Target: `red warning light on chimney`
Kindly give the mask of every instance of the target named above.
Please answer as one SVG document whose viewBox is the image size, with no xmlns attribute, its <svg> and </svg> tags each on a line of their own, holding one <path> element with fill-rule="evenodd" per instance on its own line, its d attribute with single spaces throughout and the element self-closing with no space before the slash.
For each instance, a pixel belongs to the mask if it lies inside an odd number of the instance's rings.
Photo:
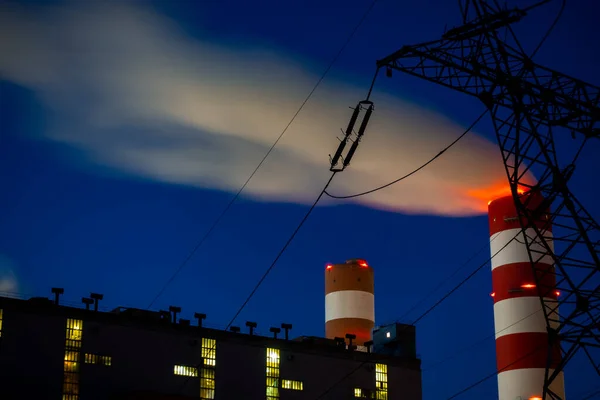
<svg viewBox="0 0 600 400">
<path fill-rule="evenodd" d="M 534 284 L 525 284 L 521 285 L 521 288 L 534 288 L 537 286 Z"/>
</svg>

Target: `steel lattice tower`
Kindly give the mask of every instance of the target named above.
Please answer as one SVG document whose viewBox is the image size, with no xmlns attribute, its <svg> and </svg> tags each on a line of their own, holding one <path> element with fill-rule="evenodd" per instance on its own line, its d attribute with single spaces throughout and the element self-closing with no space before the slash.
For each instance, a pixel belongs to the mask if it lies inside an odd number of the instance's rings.
<svg viewBox="0 0 600 400">
<path fill-rule="evenodd" d="M 585 352 L 600 376 L 600 359 L 592 351 L 600 348 L 600 226 L 569 189 L 568 183 L 574 171 L 577 158 L 587 141 L 600 138 L 600 88 L 535 63 L 524 51 L 512 29 L 512 25 L 522 19 L 530 9 L 504 8 L 494 1 L 472 0 L 461 4 L 463 24 L 447 31 L 439 40 L 406 46 L 377 62 L 377 67 L 386 69 L 389 77 L 397 70 L 478 98 L 490 112 L 522 231 L 533 230 L 535 238 L 522 234 L 528 251 L 549 333 L 548 358 L 542 399 L 564 400 L 550 389 L 550 385 L 577 351 Z M 580 150 L 565 163 L 559 164 L 554 136 L 570 133 Z M 556 285 L 543 287 L 548 270 L 540 261 L 549 257 L 553 260 Z M 557 368 L 548 368 L 552 361 L 552 349 L 560 340 L 561 356 Z M 533 169 L 538 179 L 537 184 L 528 184 L 523 177 Z M 554 228 L 554 240 L 538 240 L 552 224 Z M 537 205 L 530 202 L 533 197 L 546 199 Z M 550 294 L 557 291 L 561 293 L 558 303 Z M 556 318 L 558 308 L 569 313 Z M 523 189 L 538 196 L 522 196 Z"/>
</svg>

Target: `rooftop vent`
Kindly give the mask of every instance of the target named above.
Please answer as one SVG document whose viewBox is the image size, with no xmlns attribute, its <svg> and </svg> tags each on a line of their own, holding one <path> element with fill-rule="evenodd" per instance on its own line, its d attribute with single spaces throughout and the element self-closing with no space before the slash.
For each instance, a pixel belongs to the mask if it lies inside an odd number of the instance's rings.
<svg viewBox="0 0 600 400">
<path fill-rule="evenodd" d="M 196 318 L 198 323 L 198 327 L 202 327 L 203 321 L 207 317 L 206 314 L 202 313 L 199 313 L 195 312 L 194 314 L 194 318 Z"/>
<path fill-rule="evenodd" d="M 82 303 L 85 304 L 86 311 L 90 309 L 90 305 L 94 303 L 94 300 L 90 298 L 83 297 L 82 299 Z"/>
<path fill-rule="evenodd" d="M 55 296 L 55 301 L 54 301 L 56 305 L 59 305 L 59 299 L 60 295 L 64 294 L 64 288 L 52 288 L 51 291 Z"/>
<path fill-rule="evenodd" d="M 246 325 L 249 329 L 249 335 L 252 336 L 254 332 L 254 330 L 257 326 L 257 323 L 255 322 L 248 321 L 247 320 Z"/>
</svg>

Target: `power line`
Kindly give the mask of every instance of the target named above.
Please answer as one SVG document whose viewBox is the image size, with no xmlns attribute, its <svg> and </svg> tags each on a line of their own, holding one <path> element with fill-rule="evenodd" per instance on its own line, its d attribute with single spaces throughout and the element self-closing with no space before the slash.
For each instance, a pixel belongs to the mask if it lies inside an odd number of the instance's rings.
<svg viewBox="0 0 600 400">
<path fill-rule="evenodd" d="M 306 213 L 288 240 L 281 249 L 271 264 L 264 273 L 244 302 L 242 304 L 234 316 L 228 324 L 226 330 L 230 327 L 238 316 L 248 303 L 276 264 L 287 248 L 291 243 L 314 209 L 324 194 L 337 172 L 333 172 L 322 190 L 312 205 Z"/>
<path fill-rule="evenodd" d="M 563 14 L 564 10 L 566 6 L 566 0 L 562 0 L 561 8 L 560 9 L 552 24 L 551 24 L 549 28 L 542 38 L 540 42 L 529 57 L 532 58 L 534 57 L 543 45 L 550 35 L 553 30 L 556 26 L 561 18 Z"/>
<path fill-rule="evenodd" d="M 469 280 L 486 265 L 498 254 L 517 238 L 517 236 L 523 231 L 519 230 L 516 235 L 501 248 L 483 263 L 478 266 L 475 270 L 460 282 L 433 305 L 412 322 L 412 325 L 414 325 L 430 313 L 457 290 Z M 318 396 L 316 400 L 320 399 L 342 382 L 348 378 L 365 365 L 369 361 L 365 361 L 358 365 L 358 367 L 348 373 Z"/>
<path fill-rule="evenodd" d="M 521 232 L 521 230 L 519 230 L 516 235 L 501 248 L 488 259 L 484 262 L 479 265 L 473 272 L 466 277 L 445 295 L 417 318 L 417 319 L 412 322 L 413 325 L 417 323 L 431 312 L 445 300 L 453 294 L 457 290 L 461 287 L 475 275 L 485 266 L 497 255 L 506 248 L 509 244 L 513 242 Z"/>
<path fill-rule="evenodd" d="M 403 176 L 391 182 L 379 187 L 360 193 L 352 195 L 340 196 L 336 196 L 326 192 L 324 193 L 328 196 L 335 199 L 346 199 L 353 198 L 369 194 L 383 189 L 393 185 L 409 177 L 418 172 L 430 164 L 452 147 L 471 131 L 474 126 L 479 122 L 488 111 L 487 108 L 463 133 L 431 159 L 414 170 Z"/>
<path fill-rule="evenodd" d="M 518 362 L 532 355 L 546 346 L 539 346 L 530 352 L 508 364 L 499 370 L 484 377 L 463 389 L 449 397 L 445 400 L 451 400 L 466 392 L 470 390 L 489 379 L 495 377 L 500 373 L 506 370 Z"/>
<path fill-rule="evenodd" d="M 309 209 L 279 252 L 245 300 L 225 328 L 225 330 L 229 329 L 235 320 L 239 315 L 257 291 L 283 254 L 289 246 L 316 206 L 324 194 L 327 188 L 335 176 L 338 171 L 334 171 L 312 205 Z M 183 383 L 182 390 L 191 378 L 190 376 Z M 195 367 L 200 368 L 200 363 Z M 212 346 L 211 350 L 215 348 Z"/>
<path fill-rule="evenodd" d="M 289 122 L 268 150 L 259 163 L 244 183 L 214 222 L 209 229 L 179 266 L 173 274 L 166 282 L 147 307 L 149 309 L 164 292 L 194 255 L 215 229 L 232 206 L 271 153 L 315 92 L 355 35 L 374 7 L 378 0 L 373 0 L 361 18 L 339 50 L 328 65 L 320 77 Z"/>
<path fill-rule="evenodd" d="M 587 395 L 583 398 L 580 400 L 588 400 L 594 398 L 594 396 L 598 395 L 600 398 L 600 389 L 598 389 L 594 391 Z"/>
<path fill-rule="evenodd" d="M 425 300 L 429 298 L 442 287 L 446 283 L 460 272 L 465 267 L 477 256 L 484 250 L 489 247 L 491 242 L 499 236 L 495 236 L 477 251 L 456 269 L 455 268 L 454 272 L 444 279 L 433 289 L 425 296 L 421 300 L 416 303 L 407 311 L 399 318 L 395 321 L 401 321 L 422 304 Z M 492 259 L 494 257 L 490 257 L 488 261 Z"/>
<path fill-rule="evenodd" d="M 500 330 L 496 331 L 492 334 L 487 336 L 475 343 L 468 346 L 457 352 L 434 363 L 427 368 L 422 370 L 422 372 L 428 371 L 439 365 L 444 363 L 469 350 L 473 348 L 478 346 L 491 338 L 495 338 L 499 334 L 504 331 L 514 326 L 538 313 L 542 311 L 541 309 L 530 314 L 511 324 Z"/>
</svg>

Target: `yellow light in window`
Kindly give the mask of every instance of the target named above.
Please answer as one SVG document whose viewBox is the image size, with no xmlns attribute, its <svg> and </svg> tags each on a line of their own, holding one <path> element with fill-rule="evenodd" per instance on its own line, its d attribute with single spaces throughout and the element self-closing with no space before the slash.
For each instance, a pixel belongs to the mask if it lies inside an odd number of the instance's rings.
<svg viewBox="0 0 600 400">
<path fill-rule="evenodd" d="M 269 349 L 268 357 L 273 360 L 275 360 L 279 359 L 279 350 L 277 349 Z"/>
<path fill-rule="evenodd" d="M 177 375 L 184 376 L 197 377 L 198 373 L 197 368 L 189 366 L 175 365 L 174 368 L 174 374 Z"/>
<path fill-rule="evenodd" d="M 383 364 L 376 364 L 375 368 L 376 388 L 376 400 L 388 400 L 387 385 L 387 365 Z"/>
<path fill-rule="evenodd" d="M 214 399 L 215 395 L 215 376 L 216 356 L 216 346 L 217 344 L 215 339 L 207 338 L 202 338 L 202 352 L 203 366 L 200 370 L 201 377 L 200 384 L 200 399 Z"/>
<path fill-rule="evenodd" d="M 267 348 L 266 351 L 266 375 L 267 379 L 266 384 L 266 396 L 267 400 L 275 400 L 279 399 L 279 359 L 280 353 L 279 349 Z"/>
<path fill-rule="evenodd" d="M 281 387 L 284 389 L 295 390 L 299 390 L 299 391 L 303 390 L 303 382 L 299 381 L 289 380 L 287 380 L 283 379 Z"/>
</svg>

